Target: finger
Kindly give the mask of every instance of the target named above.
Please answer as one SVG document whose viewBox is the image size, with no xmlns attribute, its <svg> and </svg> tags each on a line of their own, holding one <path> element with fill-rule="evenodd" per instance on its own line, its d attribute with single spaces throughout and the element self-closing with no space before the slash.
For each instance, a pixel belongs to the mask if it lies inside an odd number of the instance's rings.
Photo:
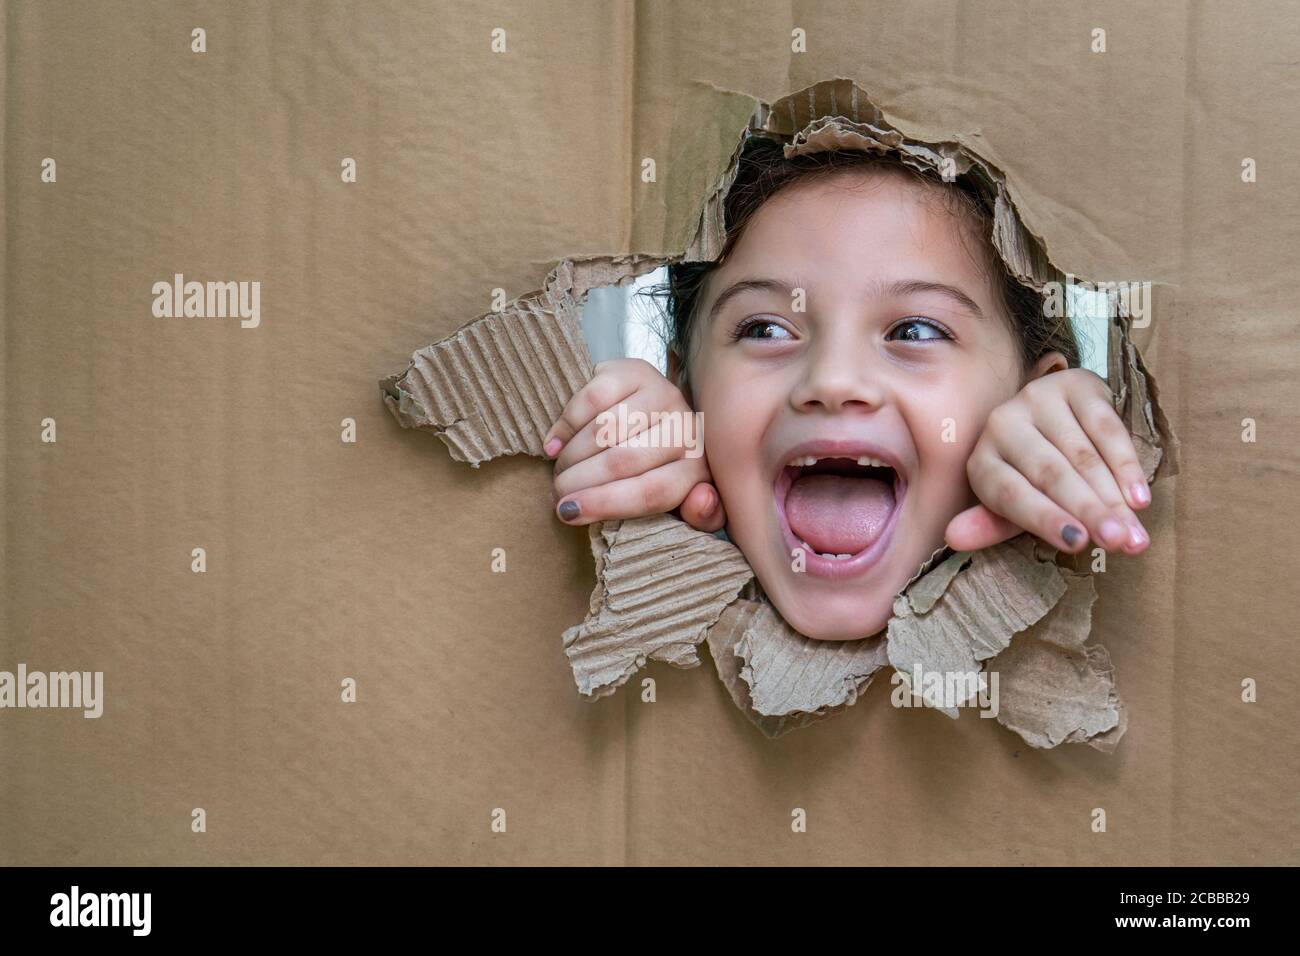
<svg viewBox="0 0 1300 956">
<path fill-rule="evenodd" d="M 1140 511 L 1151 503 L 1151 492 L 1129 431 L 1115 410 L 1106 389 L 1106 395 L 1083 395 L 1068 392 L 1070 405 L 1076 419 L 1104 460 L 1129 507 Z"/>
<path fill-rule="evenodd" d="M 556 458 L 556 475 L 576 464 L 645 431 L 662 421 L 665 411 L 682 402 L 680 395 L 665 381 L 664 388 L 647 387 L 640 389 L 598 412 L 568 440 Z"/>
<path fill-rule="evenodd" d="M 555 490 L 562 497 L 584 489 L 643 474 L 682 458 L 683 450 L 663 440 L 663 432 L 656 426 L 635 436 L 627 443 L 597 450 L 594 454 L 561 471 L 558 461 L 556 467 Z M 701 458 L 695 460 L 703 478 L 707 476 L 707 468 Z"/>
<path fill-rule="evenodd" d="M 1056 445 L 1034 427 L 1017 431 L 1014 440 L 1000 440 L 996 450 L 1005 463 L 1019 472 L 1038 491 L 1052 500 L 1065 512 L 1082 521 L 1094 541 L 1109 551 L 1117 551 L 1131 545 L 1133 530 L 1114 514 Z"/>
<path fill-rule="evenodd" d="M 543 452 L 552 457 L 598 414 L 624 400 L 639 388 L 639 383 L 613 374 L 599 372 L 569 399 L 557 420 L 552 425 L 543 439 Z"/>
<path fill-rule="evenodd" d="M 680 507 L 680 515 L 682 520 L 697 530 L 707 532 L 715 532 L 725 525 L 725 512 L 716 488 L 706 480 L 696 484 L 690 491 Z"/>
<path fill-rule="evenodd" d="M 585 525 L 595 521 L 631 518 L 668 513 L 679 505 L 699 480 L 693 461 L 682 459 L 639 476 L 596 486 L 563 497 L 556 506 L 556 512 L 560 519 L 571 525 Z"/>
<path fill-rule="evenodd" d="M 945 532 L 945 542 L 955 551 L 975 551 L 994 545 L 1023 533 L 1024 529 L 980 504 L 962 512 L 952 519 Z"/>
<path fill-rule="evenodd" d="M 1129 508 L 1111 467 L 1083 429 L 1071 404 L 1055 404 L 1051 411 L 1040 416 L 1039 429 L 1088 484 L 1111 513 L 1112 518 L 1124 526 L 1128 539 L 1119 545 L 1126 553 L 1137 554 L 1149 544 L 1149 537 L 1137 515 Z M 1102 538 L 1108 543 L 1119 538 L 1112 528 L 1111 534 L 1102 531 Z M 1103 401 L 1104 408 L 1119 425 L 1118 418 Z"/>
<path fill-rule="evenodd" d="M 972 488 L 987 509 L 1067 553 L 1075 553 L 1088 546 L 1089 536 L 1083 522 L 1033 486 L 1021 472 L 996 456 L 989 455 L 984 458 L 971 476 Z"/>
</svg>

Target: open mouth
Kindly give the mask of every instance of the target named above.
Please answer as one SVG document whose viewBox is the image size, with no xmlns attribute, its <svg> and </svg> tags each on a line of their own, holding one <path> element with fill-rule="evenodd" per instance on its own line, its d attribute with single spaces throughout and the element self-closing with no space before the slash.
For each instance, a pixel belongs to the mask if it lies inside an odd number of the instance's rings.
<svg viewBox="0 0 1300 956">
<path fill-rule="evenodd" d="M 794 457 L 778 474 L 774 487 L 775 505 L 790 553 L 802 548 L 807 573 L 836 578 L 855 575 L 874 565 L 888 548 L 907 486 L 898 470 L 884 460 L 870 455 L 821 456 L 810 454 Z"/>
</svg>

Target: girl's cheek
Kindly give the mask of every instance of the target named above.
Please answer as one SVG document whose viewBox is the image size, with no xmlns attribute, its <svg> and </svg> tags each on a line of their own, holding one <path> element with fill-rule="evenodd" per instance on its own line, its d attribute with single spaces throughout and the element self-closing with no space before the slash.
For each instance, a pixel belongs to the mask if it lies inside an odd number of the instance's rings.
<svg viewBox="0 0 1300 956">
<path fill-rule="evenodd" d="M 743 413 L 737 407 L 740 402 L 712 402 L 707 395 L 697 397 L 697 411 L 702 415 L 703 435 L 707 463 L 715 478 L 724 477 L 735 467 L 737 460 L 743 456 L 743 442 L 746 431 L 743 420 Z"/>
<path fill-rule="evenodd" d="M 921 408 L 914 407 L 910 416 L 912 437 L 916 450 L 919 482 L 936 496 L 933 502 L 937 507 L 942 502 L 952 504 L 965 500 L 969 493 L 966 465 L 978 439 L 987 415 L 983 409 L 970 410 L 968 403 L 958 401 L 959 396 L 947 396 L 942 399 L 927 403 Z"/>
</svg>

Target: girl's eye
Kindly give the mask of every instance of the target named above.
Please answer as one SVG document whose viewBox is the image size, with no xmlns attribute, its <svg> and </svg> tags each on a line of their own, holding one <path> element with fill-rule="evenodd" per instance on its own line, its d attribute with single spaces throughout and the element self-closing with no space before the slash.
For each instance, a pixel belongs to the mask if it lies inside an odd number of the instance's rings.
<svg viewBox="0 0 1300 956">
<path fill-rule="evenodd" d="M 760 318 L 751 318 L 740 323 L 732 334 L 732 340 L 749 339 L 768 339 L 785 340 L 791 337 L 789 332 L 779 324 L 771 320 Z"/>
<path fill-rule="evenodd" d="M 917 317 L 909 317 L 892 328 L 886 335 L 886 340 L 909 341 L 924 341 L 948 339 L 953 338 L 945 329 L 933 321 Z"/>
</svg>

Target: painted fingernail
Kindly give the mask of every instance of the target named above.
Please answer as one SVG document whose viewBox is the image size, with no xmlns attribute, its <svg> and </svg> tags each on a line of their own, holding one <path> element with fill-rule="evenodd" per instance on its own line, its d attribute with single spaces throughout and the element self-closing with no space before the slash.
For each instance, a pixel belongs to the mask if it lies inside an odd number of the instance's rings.
<svg viewBox="0 0 1300 956">
<path fill-rule="evenodd" d="M 1098 530 L 1101 538 L 1107 545 L 1115 547 L 1123 545 L 1129 538 L 1129 533 L 1118 520 L 1107 518 L 1101 523 Z"/>
<path fill-rule="evenodd" d="M 559 515 L 562 520 L 570 521 L 578 517 L 580 513 L 580 506 L 576 501 L 572 500 L 562 502 L 559 506 L 558 511 Z"/>
<path fill-rule="evenodd" d="M 543 450 L 547 457 L 554 457 L 562 447 L 563 443 L 557 436 L 545 443 Z"/>
<path fill-rule="evenodd" d="M 1145 482 L 1134 482 L 1130 487 L 1130 493 L 1135 503 L 1139 505 L 1146 505 L 1151 503 L 1151 495 L 1150 490 Z"/>
<path fill-rule="evenodd" d="M 1078 528 L 1071 525 L 1067 525 L 1062 527 L 1061 536 L 1067 547 L 1073 548 L 1082 537 L 1084 533 Z"/>
</svg>

